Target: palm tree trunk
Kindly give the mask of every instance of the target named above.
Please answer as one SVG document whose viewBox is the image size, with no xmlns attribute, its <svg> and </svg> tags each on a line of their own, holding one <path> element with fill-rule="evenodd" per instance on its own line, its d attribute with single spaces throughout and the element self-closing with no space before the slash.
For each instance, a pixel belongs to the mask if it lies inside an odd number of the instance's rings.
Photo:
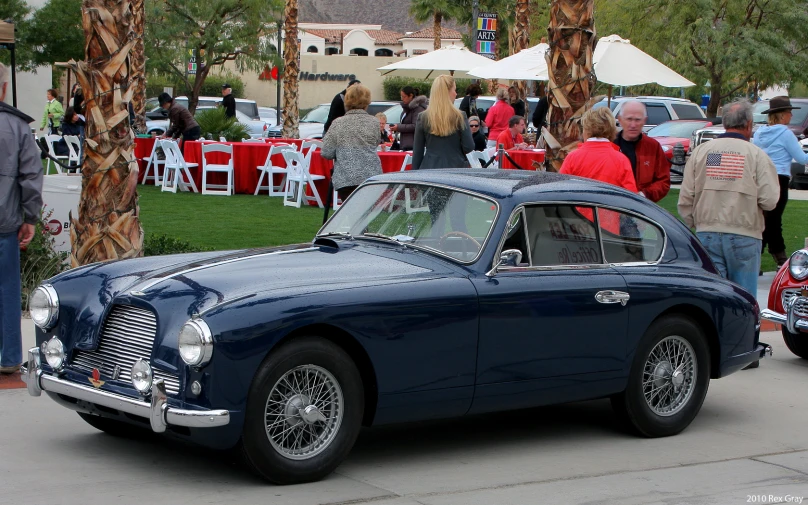
<svg viewBox="0 0 808 505">
<path fill-rule="evenodd" d="M 286 0 L 285 8 L 284 63 L 283 79 L 284 83 L 283 97 L 284 109 L 283 136 L 287 138 L 297 138 L 299 134 L 298 79 L 299 71 L 298 19 L 298 0 Z"/>
<path fill-rule="evenodd" d="M 86 42 L 85 62 L 69 62 L 84 90 L 87 122 L 86 128 L 85 157 L 82 167 L 82 192 L 77 217 L 71 215 L 71 265 L 76 266 L 99 261 L 142 256 L 143 231 L 140 224 L 136 190 L 138 173 L 137 162 L 133 152 L 134 135 L 129 123 L 128 104 L 134 97 L 135 68 L 131 53 L 138 39 L 134 28 L 131 11 L 120 7 L 129 3 L 122 0 L 82 0 L 82 19 Z"/>
<path fill-rule="evenodd" d="M 435 11 L 433 18 L 433 49 L 436 50 L 440 49 L 442 45 L 441 36 L 442 13 L 439 11 Z"/>
<path fill-rule="evenodd" d="M 596 41 L 596 35 L 594 21 L 594 0 L 552 0 L 548 31 L 550 48 L 546 56 L 549 73 L 548 91 L 549 107 L 548 120 L 551 137 L 547 137 L 549 168 L 558 171 L 566 154 L 576 147 L 581 138 L 580 117 L 588 107 L 591 94 L 595 84 L 592 58 Z"/>
<path fill-rule="evenodd" d="M 513 54 L 529 47 L 529 35 L 530 29 L 529 16 L 530 16 L 528 0 L 517 0 L 516 6 L 515 19 L 513 30 Z M 525 101 L 525 117 L 529 117 L 529 108 L 527 105 L 527 81 L 517 81 L 513 84 L 517 89 L 521 98 Z"/>
<path fill-rule="evenodd" d="M 134 31 L 137 37 L 137 41 L 132 51 L 133 86 L 135 90 L 132 103 L 135 114 L 135 127 L 137 131 L 145 133 L 146 129 L 145 106 L 146 79 L 145 64 L 144 34 L 145 24 L 145 0 L 132 0 L 131 6 L 133 18 L 133 25 Z"/>
</svg>

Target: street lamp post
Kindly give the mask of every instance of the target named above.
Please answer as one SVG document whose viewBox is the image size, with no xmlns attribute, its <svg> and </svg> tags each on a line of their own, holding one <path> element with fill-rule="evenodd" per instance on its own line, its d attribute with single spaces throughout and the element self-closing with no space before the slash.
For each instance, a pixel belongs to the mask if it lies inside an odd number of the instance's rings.
<svg viewBox="0 0 808 505">
<path fill-rule="evenodd" d="M 472 42 L 472 51 L 477 54 L 477 20 L 479 8 L 479 0 L 473 0 L 472 7 L 472 21 L 473 27 Z"/>
</svg>

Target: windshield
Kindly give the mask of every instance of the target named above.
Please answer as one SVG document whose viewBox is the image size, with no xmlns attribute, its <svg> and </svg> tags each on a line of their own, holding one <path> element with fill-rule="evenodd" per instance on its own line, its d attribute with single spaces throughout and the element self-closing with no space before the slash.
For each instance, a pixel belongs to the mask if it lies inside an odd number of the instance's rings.
<svg viewBox="0 0 808 505">
<path fill-rule="evenodd" d="M 710 123 L 708 121 L 689 121 L 685 122 L 669 122 L 663 123 L 649 130 L 647 134 L 650 137 L 669 137 L 690 138 L 695 130 L 703 128 Z"/>
<path fill-rule="evenodd" d="M 491 231 L 498 212 L 498 205 L 492 200 L 450 189 L 419 184 L 389 183 L 367 184 L 357 189 L 326 225 L 318 235 L 334 235 L 351 236 L 356 239 L 385 240 L 427 250 L 467 263 L 474 262 L 479 255 Z"/>
<path fill-rule="evenodd" d="M 329 105 L 320 105 L 312 110 L 301 119 L 300 122 L 309 123 L 326 123 L 330 107 Z"/>
</svg>

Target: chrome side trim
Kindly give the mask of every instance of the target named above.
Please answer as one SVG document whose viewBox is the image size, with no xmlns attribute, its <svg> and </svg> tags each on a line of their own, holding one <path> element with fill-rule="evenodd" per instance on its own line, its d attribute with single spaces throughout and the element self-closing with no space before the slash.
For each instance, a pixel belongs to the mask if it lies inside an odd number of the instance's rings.
<svg viewBox="0 0 808 505">
<path fill-rule="evenodd" d="M 130 290 L 130 294 L 144 294 L 150 288 L 158 284 L 176 277 L 188 274 L 189 273 L 227 264 L 268 256 L 305 252 L 318 250 L 316 248 L 311 247 L 307 248 L 282 251 L 275 251 L 268 253 L 254 255 L 236 258 L 207 264 L 177 272 L 171 274 L 148 282 Z"/>
<path fill-rule="evenodd" d="M 164 432 L 168 425 L 182 426 L 200 428 L 225 426 L 229 423 L 230 413 L 226 410 L 189 410 L 175 408 L 168 406 L 163 380 L 157 380 L 152 387 L 151 401 L 148 402 L 115 394 L 88 386 L 81 385 L 46 374 L 42 372 L 38 355 L 39 348 L 31 348 L 29 352 L 29 360 L 25 368 L 23 376 L 31 396 L 40 396 L 41 391 L 63 395 L 68 397 L 106 407 L 144 418 L 149 420 L 154 432 Z"/>
</svg>

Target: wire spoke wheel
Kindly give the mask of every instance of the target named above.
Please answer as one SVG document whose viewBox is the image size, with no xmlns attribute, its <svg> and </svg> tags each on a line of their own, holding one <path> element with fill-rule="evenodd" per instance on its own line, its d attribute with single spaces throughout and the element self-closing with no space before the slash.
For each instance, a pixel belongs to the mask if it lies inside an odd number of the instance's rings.
<svg viewBox="0 0 808 505">
<path fill-rule="evenodd" d="M 696 387 L 698 368 L 695 351 L 691 345 L 685 338 L 678 336 L 669 336 L 664 338 L 654 346 L 646 360 L 642 376 L 642 391 L 648 407 L 657 415 L 666 417 L 676 414 L 687 405 Z"/>
<path fill-rule="evenodd" d="M 344 400 L 342 390 L 336 378 L 326 369 L 310 364 L 296 367 L 282 375 L 273 386 L 265 405 L 265 420 L 266 434 L 271 445 L 280 455 L 293 460 L 305 460 L 315 456 L 327 448 L 337 435 L 344 416 Z"/>
</svg>

